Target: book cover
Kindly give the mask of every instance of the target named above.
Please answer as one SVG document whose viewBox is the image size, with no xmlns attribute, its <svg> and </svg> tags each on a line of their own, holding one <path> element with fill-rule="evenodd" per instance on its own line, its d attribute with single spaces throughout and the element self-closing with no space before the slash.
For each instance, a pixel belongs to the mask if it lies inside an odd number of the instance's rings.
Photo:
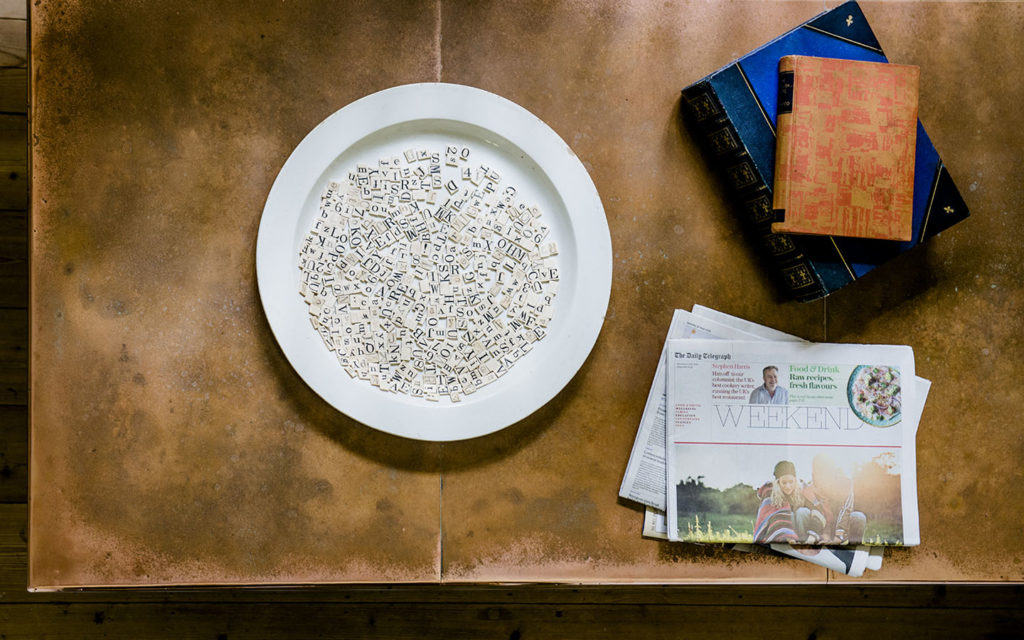
<svg viewBox="0 0 1024 640">
<path fill-rule="evenodd" d="M 667 459 L 669 539 L 689 542 L 829 545 L 912 546 L 920 543 L 917 507 L 914 438 L 924 393 L 914 374 L 913 351 L 906 346 L 751 342 L 671 339 L 668 350 L 666 455 Z"/>
<path fill-rule="evenodd" d="M 905 242 L 826 236 L 807 236 L 772 233 L 774 164 L 779 60 L 786 55 L 801 55 L 881 62 L 888 62 L 858 3 L 850 1 L 819 15 L 683 89 L 681 110 L 688 126 L 703 146 L 748 229 L 756 238 L 785 294 L 801 301 L 815 300 L 835 291 L 967 217 L 969 210 L 920 122 L 917 123 L 912 238 Z"/>
<path fill-rule="evenodd" d="M 914 169 L 920 68 L 913 66 L 806 56 L 786 55 L 779 62 L 779 79 L 772 232 L 823 235 L 907 241 L 912 240 Z"/>
</svg>

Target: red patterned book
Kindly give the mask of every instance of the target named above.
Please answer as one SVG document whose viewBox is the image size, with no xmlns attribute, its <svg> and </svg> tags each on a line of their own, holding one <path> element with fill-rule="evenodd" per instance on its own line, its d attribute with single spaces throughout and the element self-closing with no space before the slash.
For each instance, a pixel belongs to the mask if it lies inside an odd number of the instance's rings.
<svg viewBox="0 0 1024 640">
<path fill-rule="evenodd" d="M 914 66 L 802 56 L 783 56 L 779 63 L 779 95 L 773 207 L 776 213 L 771 232 L 841 236 L 908 241 L 912 239 L 913 197 L 918 101 L 919 68 Z"/>
</svg>

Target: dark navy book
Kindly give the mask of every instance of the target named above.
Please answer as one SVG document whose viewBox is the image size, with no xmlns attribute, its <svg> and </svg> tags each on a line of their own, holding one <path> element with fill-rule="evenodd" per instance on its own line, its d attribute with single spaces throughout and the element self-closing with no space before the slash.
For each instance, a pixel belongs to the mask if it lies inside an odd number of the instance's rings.
<svg viewBox="0 0 1024 640">
<path fill-rule="evenodd" d="M 787 295 L 805 302 L 826 296 L 970 215 L 968 209 L 921 123 L 917 123 L 913 209 L 913 233 L 911 241 L 871 240 L 834 236 L 771 234 L 776 123 L 779 78 L 777 66 L 782 55 L 799 55 L 882 62 L 888 62 L 858 3 L 850 1 L 819 15 L 682 90 L 682 111 L 688 125 L 705 147 L 750 228 L 771 261 Z"/>
</svg>

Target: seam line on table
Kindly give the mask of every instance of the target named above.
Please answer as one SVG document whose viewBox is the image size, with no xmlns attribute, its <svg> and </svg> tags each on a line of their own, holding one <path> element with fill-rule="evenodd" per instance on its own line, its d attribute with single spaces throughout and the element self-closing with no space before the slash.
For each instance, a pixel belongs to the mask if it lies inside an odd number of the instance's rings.
<svg viewBox="0 0 1024 640">
<path fill-rule="evenodd" d="M 436 34 L 435 39 L 435 44 L 437 60 L 436 69 L 436 81 L 441 83 L 442 79 L 443 67 L 442 44 L 442 0 L 437 0 Z"/>
<path fill-rule="evenodd" d="M 443 504 L 444 482 L 444 474 L 443 471 L 439 474 L 439 524 L 438 547 L 438 566 L 437 577 L 439 585 L 444 582 L 444 544 L 443 521 Z"/>
<path fill-rule="evenodd" d="M 439 504 L 438 557 L 437 578 L 438 584 L 444 584 L 444 537 L 443 514 L 444 473 L 443 468 L 439 474 Z M 436 67 L 436 81 L 441 83 L 443 70 L 442 35 L 443 0 L 436 0 L 437 6 L 435 44 L 437 62 Z"/>
</svg>

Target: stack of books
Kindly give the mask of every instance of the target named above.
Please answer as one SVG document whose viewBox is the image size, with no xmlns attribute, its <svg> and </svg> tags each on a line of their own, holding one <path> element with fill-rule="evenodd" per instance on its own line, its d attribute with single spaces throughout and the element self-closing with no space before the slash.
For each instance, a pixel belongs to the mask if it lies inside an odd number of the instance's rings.
<svg viewBox="0 0 1024 640">
<path fill-rule="evenodd" d="M 858 4 L 850 1 L 816 17 L 684 89 L 681 104 L 686 123 L 703 145 L 748 227 L 759 240 L 774 273 L 789 296 L 802 301 L 822 298 L 969 216 L 968 209 L 917 116 L 918 68 L 889 63 Z"/>
<path fill-rule="evenodd" d="M 674 315 L 618 495 L 647 506 L 642 535 L 674 541 L 733 545 L 738 550 L 777 553 L 809 561 L 854 577 L 881 566 L 884 546 L 912 546 L 920 543 L 916 482 L 916 432 L 930 383 L 915 375 L 913 350 L 908 346 L 817 344 L 695 304 L 692 311 L 676 310 Z"/>
</svg>

